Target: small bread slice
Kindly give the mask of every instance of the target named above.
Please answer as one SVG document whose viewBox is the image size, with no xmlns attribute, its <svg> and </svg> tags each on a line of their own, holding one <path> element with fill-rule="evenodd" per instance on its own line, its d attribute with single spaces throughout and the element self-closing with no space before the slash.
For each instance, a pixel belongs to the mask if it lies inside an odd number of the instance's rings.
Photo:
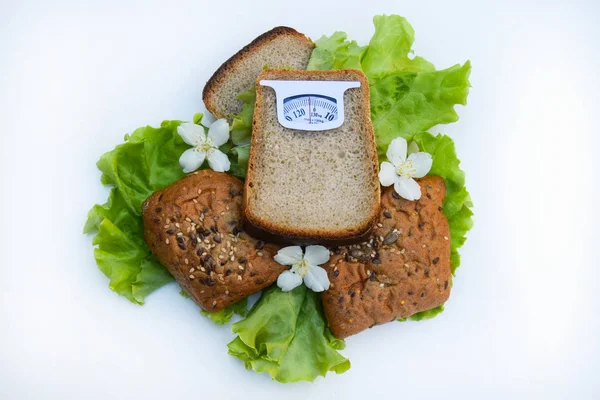
<svg viewBox="0 0 600 400">
<path fill-rule="evenodd" d="M 256 86 L 256 100 L 251 147 L 244 199 L 244 225 L 248 231 L 266 240 L 300 244 L 320 243 L 327 244 L 357 242 L 368 235 L 377 218 L 380 204 L 380 185 L 378 179 L 378 163 L 370 114 L 369 89 L 368 80 L 362 72 L 356 70 L 312 71 L 268 70 L 260 74 Z M 259 85 L 261 79 L 274 80 L 306 80 L 361 81 L 361 87 L 348 89 L 344 94 L 345 120 L 339 128 L 322 131 L 307 131 L 284 128 L 277 120 L 276 97 L 273 88 Z"/>
<path fill-rule="evenodd" d="M 223 64 L 219 68 L 208 81 L 203 90 L 203 100 L 207 109 L 217 118 L 226 118 L 231 122 L 231 114 L 236 114 L 240 112 L 243 104 L 241 100 L 237 98 L 238 94 L 252 88 L 258 75 L 264 70 L 265 66 L 269 68 L 276 68 L 304 70 L 308 64 L 314 45 L 312 41 L 304 35 L 289 27 L 279 26 L 259 36 L 235 54 Z"/>
</svg>

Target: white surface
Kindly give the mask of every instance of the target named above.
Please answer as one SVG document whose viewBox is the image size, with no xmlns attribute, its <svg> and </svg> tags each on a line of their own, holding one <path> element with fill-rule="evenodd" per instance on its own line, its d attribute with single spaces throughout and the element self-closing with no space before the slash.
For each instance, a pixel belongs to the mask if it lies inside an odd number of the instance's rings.
<svg viewBox="0 0 600 400">
<path fill-rule="evenodd" d="M 600 388 L 598 231 L 599 209 L 598 113 L 600 109 L 599 6 L 596 1 L 387 1 L 363 1 L 352 4 L 277 2 L 244 6 L 216 2 L 126 2 L 109 0 L 92 5 L 77 1 L 0 2 L 0 181 L 0 254 L 0 399 L 188 399 L 214 396 L 239 399 L 360 397 L 491 399 L 600 398 Z M 201 89 L 210 75 L 227 57 L 261 32 L 280 24 L 290 25 L 314 38 L 342 29 L 363 44 L 372 34 L 371 15 L 385 12 L 406 15 L 417 32 L 416 51 L 442 68 L 469 59 L 474 63 L 469 107 L 459 109 L 461 120 L 443 130 L 454 136 L 476 207 L 476 224 L 462 253 L 463 258 L 446 312 L 432 321 L 388 324 L 348 339 L 345 354 L 353 361 L 352 369 L 344 375 L 332 375 L 313 384 L 279 385 L 263 375 L 246 372 L 240 362 L 226 354 L 226 344 L 232 337 L 227 328 L 214 327 L 172 284 L 150 297 L 142 308 L 107 290 L 107 281 L 94 264 L 89 238 L 80 234 L 88 210 L 95 202 L 103 202 L 107 193 L 99 184 L 95 162 L 101 154 L 121 142 L 124 134 L 143 124 L 157 124 L 163 119 L 188 119 L 201 108 Z"/>
</svg>

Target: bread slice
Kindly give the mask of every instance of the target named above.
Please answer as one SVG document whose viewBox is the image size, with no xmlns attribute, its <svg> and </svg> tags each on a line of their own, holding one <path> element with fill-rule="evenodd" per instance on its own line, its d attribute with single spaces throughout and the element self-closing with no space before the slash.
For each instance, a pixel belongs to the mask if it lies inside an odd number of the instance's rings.
<svg viewBox="0 0 600 400">
<path fill-rule="evenodd" d="M 252 88 L 258 75 L 263 71 L 265 67 L 301 70 L 305 70 L 315 44 L 304 35 L 289 27 L 279 26 L 259 36 L 229 59 L 214 73 L 205 86 L 203 92 L 203 100 L 207 109 L 217 118 L 226 118 L 231 121 L 231 114 L 241 112 L 242 101 L 237 98 L 238 94 Z"/>
<path fill-rule="evenodd" d="M 348 243 L 359 241 L 367 235 L 378 216 L 380 197 L 380 187 L 378 179 L 378 162 L 370 113 L 369 90 L 368 80 L 362 72 L 356 70 L 312 71 L 267 70 L 259 75 L 256 85 L 256 101 L 249 164 L 245 187 L 244 208 L 246 229 L 268 240 L 282 238 L 287 242 L 303 244 L 314 243 Z M 344 95 L 345 119 L 341 127 L 324 131 L 306 131 L 285 128 L 278 122 L 274 89 L 258 84 L 261 79 L 276 80 L 310 80 L 361 81 L 361 87 L 348 89 Z"/>
</svg>

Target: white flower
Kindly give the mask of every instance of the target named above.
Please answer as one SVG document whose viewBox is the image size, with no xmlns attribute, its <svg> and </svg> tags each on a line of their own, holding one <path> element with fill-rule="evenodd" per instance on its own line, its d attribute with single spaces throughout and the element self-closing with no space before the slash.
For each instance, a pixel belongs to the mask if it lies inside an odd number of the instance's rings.
<svg viewBox="0 0 600 400">
<path fill-rule="evenodd" d="M 184 141 L 184 142 L 194 147 L 185 151 L 180 157 L 179 162 L 183 168 L 185 173 L 193 172 L 199 168 L 207 157 L 210 168 L 218 172 L 224 172 L 230 170 L 230 162 L 227 156 L 222 152 L 218 148 L 224 144 L 229 140 L 229 125 L 225 119 L 220 119 L 211 124 L 207 136 L 202 126 L 190 122 L 180 124 L 176 130 Z"/>
<path fill-rule="evenodd" d="M 321 292 L 328 289 L 330 285 L 327 273 L 320 265 L 326 263 L 329 259 L 330 255 L 328 249 L 319 245 L 307 246 L 304 255 L 300 246 L 291 246 L 280 249 L 273 259 L 283 265 L 292 265 L 291 269 L 280 274 L 277 280 L 277 285 L 285 292 L 290 291 L 302 284 L 303 279 L 306 286 L 315 292 Z"/>
<path fill-rule="evenodd" d="M 394 185 L 394 190 L 402 197 L 411 201 L 420 199 L 421 195 L 421 190 L 419 184 L 412 178 L 420 178 L 425 176 L 431 168 L 432 164 L 432 157 L 429 153 L 419 152 L 416 143 L 412 142 L 410 146 L 410 154 L 407 158 L 407 142 L 404 138 L 398 137 L 391 142 L 388 148 L 386 155 L 390 162 L 382 162 L 380 168 L 379 177 L 380 183 L 384 186 Z"/>
</svg>

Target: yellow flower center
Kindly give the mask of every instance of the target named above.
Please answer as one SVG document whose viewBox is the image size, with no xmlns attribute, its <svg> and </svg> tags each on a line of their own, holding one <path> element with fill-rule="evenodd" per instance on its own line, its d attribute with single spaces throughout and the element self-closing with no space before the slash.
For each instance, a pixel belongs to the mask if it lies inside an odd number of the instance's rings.
<svg viewBox="0 0 600 400">
<path fill-rule="evenodd" d="M 413 166 L 413 164 L 411 160 L 407 160 L 399 165 L 396 169 L 397 174 L 401 176 L 404 176 L 408 178 L 412 178 L 412 176 L 416 173 L 416 169 Z"/>
<path fill-rule="evenodd" d="M 295 264 L 293 264 L 292 268 L 292 272 L 297 273 L 300 277 L 304 278 L 308 272 L 310 268 L 310 266 L 307 262 L 303 257 L 301 261 Z"/>
<path fill-rule="evenodd" d="M 196 148 L 197 150 L 198 151 L 208 153 L 212 148 L 212 146 L 210 142 L 209 141 L 205 141 L 198 144 Z"/>
</svg>

